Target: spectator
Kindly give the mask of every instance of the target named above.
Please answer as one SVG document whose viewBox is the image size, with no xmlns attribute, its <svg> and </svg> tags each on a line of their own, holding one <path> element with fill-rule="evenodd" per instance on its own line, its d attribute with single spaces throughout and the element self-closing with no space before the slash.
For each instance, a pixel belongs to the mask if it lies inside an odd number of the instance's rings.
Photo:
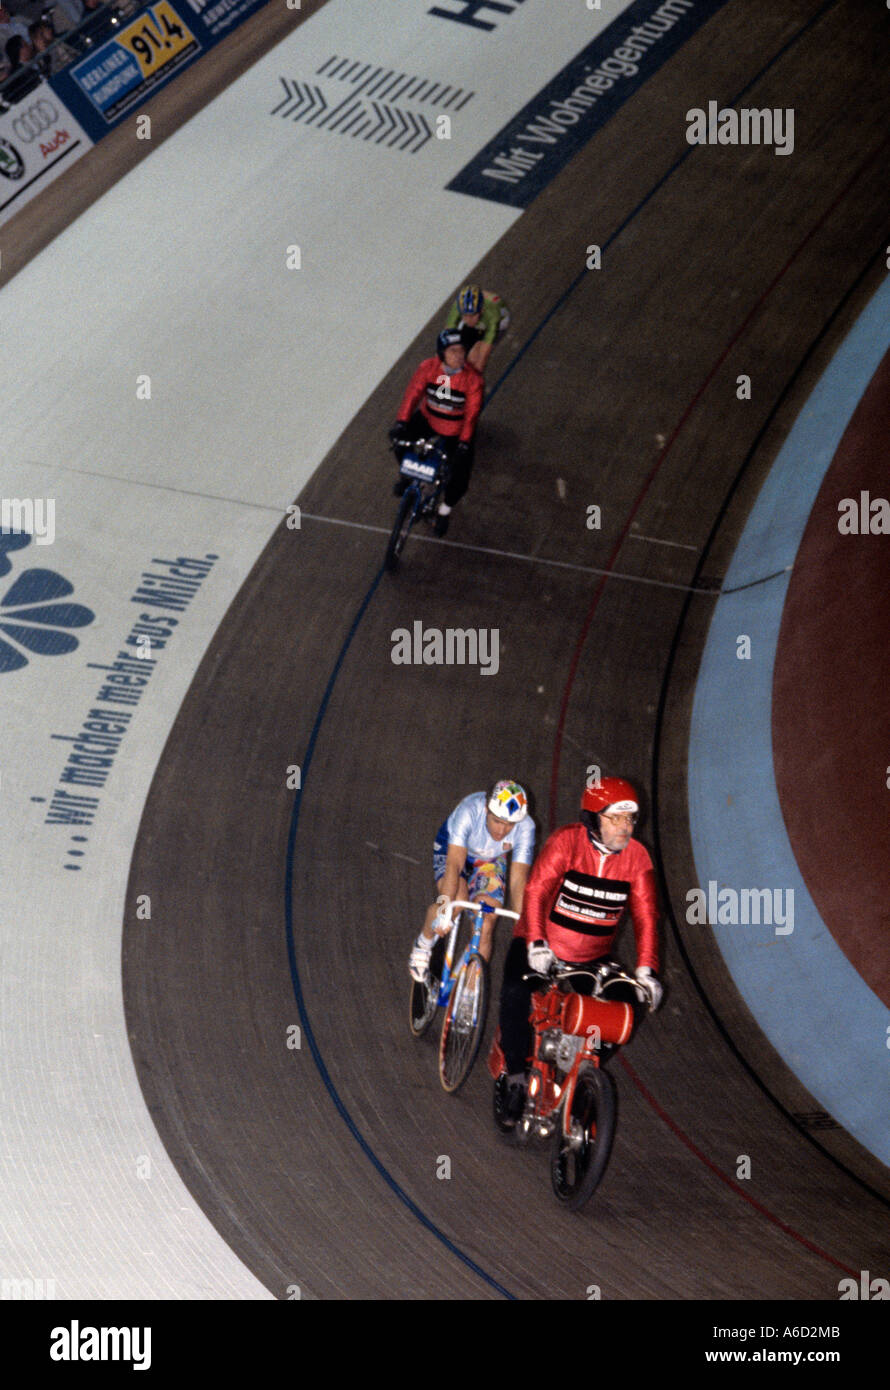
<svg viewBox="0 0 890 1390">
<path fill-rule="evenodd" d="M 0 64 L 5 60 L 12 71 L 22 63 L 32 57 L 27 23 L 21 19 L 11 15 L 4 3 L 0 0 Z"/>
<path fill-rule="evenodd" d="M 54 26 L 57 33 L 61 33 L 80 24 L 84 17 L 84 6 L 81 0 L 57 0 L 53 13 Z"/>
<path fill-rule="evenodd" d="M 34 53 L 38 60 L 37 66 L 44 76 L 51 76 L 73 61 L 74 55 L 61 41 L 57 41 L 52 25 L 47 14 L 45 14 L 29 26 L 29 35 Z M 42 53 L 47 56 L 41 58 Z"/>
</svg>

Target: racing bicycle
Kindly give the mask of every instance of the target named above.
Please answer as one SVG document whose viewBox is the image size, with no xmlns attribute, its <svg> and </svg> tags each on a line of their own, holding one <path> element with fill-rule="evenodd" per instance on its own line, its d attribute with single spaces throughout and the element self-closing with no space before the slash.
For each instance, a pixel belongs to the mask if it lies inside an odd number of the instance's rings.
<svg viewBox="0 0 890 1390">
<path fill-rule="evenodd" d="M 400 478 L 409 480 L 402 497 L 387 547 L 384 566 L 390 571 L 395 571 L 410 530 L 420 517 L 433 523 L 448 480 L 449 467 L 446 455 L 439 441 L 434 437 L 400 443 L 394 440 L 392 448 L 400 462 Z"/>
<path fill-rule="evenodd" d="M 409 1010 L 409 1025 L 414 1036 L 420 1037 L 427 1031 L 440 1005 L 445 1007 L 439 1050 L 438 1066 L 440 1081 L 446 1092 L 455 1093 L 465 1081 L 474 1064 L 485 1029 L 490 988 L 488 963 L 479 952 L 482 924 L 486 914 L 517 919 L 519 914 L 504 908 L 493 908 L 489 904 L 455 900 L 447 908 L 452 923 L 447 940 L 438 939 L 431 955 L 429 972 L 423 982 L 412 981 Z M 457 966 L 453 969 L 461 920 L 464 912 L 472 914 L 473 926 L 470 940 Z"/>
<path fill-rule="evenodd" d="M 550 1172 L 554 1195 L 568 1210 L 578 1210 L 591 1198 L 606 1170 L 615 1133 L 617 1116 L 615 1086 L 603 1063 L 632 1036 L 640 1005 L 605 997 L 618 986 L 631 987 L 635 1002 L 639 996 L 638 982 L 615 961 L 605 961 L 590 969 L 558 967 L 545 977 L 529 973 L 523 979 L 539 979 L 543 987 L 532 994 L 530 1020 L 534 1033 L 525 1110 L 516 1123 L 507 1113 L 507 1073 L 499 1032 L 495 1039 L 487 1062 L 494 1081 L 494 1120 L 501 1132 L 510 1132 L 521 1147 L 534 1138 L 551 1140 Z M 569 979 L 584 975 L 594 980 L 590 996 L 568 990 Z"/>
</svg>

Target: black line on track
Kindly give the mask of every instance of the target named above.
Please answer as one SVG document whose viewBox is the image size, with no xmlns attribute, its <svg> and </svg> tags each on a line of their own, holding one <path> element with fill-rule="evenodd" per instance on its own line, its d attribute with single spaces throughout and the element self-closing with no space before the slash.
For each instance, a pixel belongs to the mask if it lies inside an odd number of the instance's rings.
<svg viewBox="0 0 890 1390">
<path fill-rule="evenodd" d="M 302 799 L 302 786 L 295 795 L 288 837 L 285 880 L 285 916 L 288 957 L 297 1008 L 317 1070 L 338 1112 L 363 1152 L 400 1201 L 456 1257 L 506 1299 L 515 1300 L 514 1296 L 465 1254 L 425 1215 L 393 1177 L 358 1129 L 336 1089 L 322 1057 L 310 1025 L 296 961 L 292 904 L 295 845 Z M 352 641 L 385 572 L 382 566 L 363 598 L 342 645 L 317 712 L 302 766 L 307 771 L 336 681 Z M 585 267 L 572 281 L 538 325 L 485 398 L 483 411 L 557 312 L 562 308 L 589 272 Z M 788 1111 L 767 1088 L 734 1045 L 713 1010 L 682 947 L 673 914 L 668 907 L 672 927 L 691 978 L 716 1026 L 739 1061 L 786 1118 L 791 1119 Z M 828 0 L 771 58 L 728 104 L 734 106 L 839 0 Z M 655 184 L 602 245 L 606 250 L 620 235 L 695 150 L 691 145 Z M 881 1203 L 890 1207 L 890 1202 L 820 1146 L 817 1140 L 794 1124 L 796 1129 Z M 656 720 L 655 751 L 657 755 L 667 684 L 680 632 L 679 625 L 674 638 Z M 656 861 L 665 888 L 656 813 L 657 770 L 652 782 L 653 819 Z M 787 393 L 819 339 L 817 337 L 785 388 Z M 839 304 L 818 337 L 825 333 L 843 304 Z M 851 295 L 867 272 L 868 266 L 846 294 Z M 692 595 L 686 595 L 681 626 Z M 702 556 L 711 543 L 710 537 Z"/>
<path fill-rule="evenodd" d="M 790 572 L 790 567 L 782 567 L 784 568 L 762 577 L 734 587 L 729 589 L 721 589 L 718 596 L 723 597 L 741 592 L 764 584 L 781 577 Z M 698 572 L 705 552 L 703 550 L 701 558 L 696 568 L 696 575 Z M 709 536 L 705 549 L 711 542 L 711 536 Z M 770 419 L 778 406 L 778 402 L 774 407 Z M 746 458 L 746 463 L 742 466 L 743 470 L 748 461 Z M 749 454 L 748 459 L 752 456 Z"/>
<path fill-rule="evenodd" d="M 292 907 L 295 846 L 302 799 L 302 785 L 294 797 L 287 845 L 285 883 L 285 915 L 288 956 L 293 987 L 300 1019 L 313 1059 L 326 1090 L 349 1130 L 367 1157 L 394 1193 L 423 1226 L 474 1273 L 505 1299 L 516 1301 L 516 1296 L 512 1294 L 457 1247 L 424 1213 L 402 1188 L 375 1153 L 358 1128 L 340 1097 L 324 1062 L 309 1021 L 296 960 Z M 382 566 L 363 599 L 343 643 L 319 706 L 302 765 L 301 784 L 311 763 L 316 743 L 338 675 L 354 636 L 385 572 Z"/>
<path fill-rule="evenodd" d="M 848 1177 L 886 1208 L 890 1209 L 890 1200 L 822 1145 L 813 1133 L 802 1127 L 741 1052 L 718 1014 L 698 976 L 684 944 L 669 896 L 659 831 L 658 800 L 658 768 L 669 686 L 692 596 L 691 592 L 685 597 L 669 653 L 657 710 L 652 754 L 651 793 L 654 858 L 660 879 L 661 895 L 677 949 L 700 999 L 727 1047 L 761 1091 L 791 1126 Z M 736 492 L 775 417 L 792 392 L 802 373 L 842 311 L 878 261 L 884 258 L 886 240 L 882 238 L 882 245 L 843 294 L 829 317 L 809 345 L 799 363 L 794 369 L 757 434 L 736 475 L 718 512 L 697 564 L 692 585 L 700 575 Z"/>
</svg>

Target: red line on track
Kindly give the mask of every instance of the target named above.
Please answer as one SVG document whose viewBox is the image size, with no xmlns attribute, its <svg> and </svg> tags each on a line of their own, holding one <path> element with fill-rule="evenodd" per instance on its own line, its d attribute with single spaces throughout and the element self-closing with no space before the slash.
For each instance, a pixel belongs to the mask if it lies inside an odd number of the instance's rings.
<svg viewBox="0 0 890 1390">
<path fill-rule="evenodd" d="M 833 1256 L 804 1237 L 793 1228 L 779 1218 L 726 1174 L 700 1150 L 663 1108 L 644 1084 L 630 1063 L 622 1055 L 621 1062 L 633 1083 L 654 1110 L 680 1140 L 716 1177 L 779 1229 L 810 1251 L 844 1272 L 858 1279 L 860 1272 L 851 1269 Z"/>
<path fill-rule="evenodd" d="M 630 510 L 604 568 L 605 572 L 599 581 L 577 640 L 563 695 L 554 742 L 549 805 L 549 825 L 551 832 L 555 827 L 558 778 L 567 709 L 582 651 L 605 586 L 636 515 L 670 451 L 704 393 L 731 351 L 774 290 L 809 242 L 844 198 L 861 175 L 877 158 L 890 143 L 886 138 L 858 167 L 848 182 L 820 217 L 771 282 L 758 298 L 705 377 L 684 410 L 643 484 Z"/>
<path fill-rule="evenodd" d="M 846 196 L 859 178 L 888 146 L 890 140 L 885 139 L 858 167 L 839 193 L 818 219 L 770 283 L 757 299 L 708 372 L 685 408 L 634 501 L 604 568 L 578 636 L 564 690 L 554 739 L 549 806 L 549 829 L 555 829 L 558 779 L 567 710 L 582 651 L 606 584 L 635 517 L 670 451 L 708 387 L 731 351 L 774 290 L 811 240 Z M 695 1145 L 657 1101 L 628 1062 L 622 1057 L 622 1064 L 635 1085 L 653 1109 L 679 1139 L 716 1177 L 779 1229 L 808 1250 L 854 1278 L 858 1274 L 783 1222 L 730 1178 Z"/>
</svg>

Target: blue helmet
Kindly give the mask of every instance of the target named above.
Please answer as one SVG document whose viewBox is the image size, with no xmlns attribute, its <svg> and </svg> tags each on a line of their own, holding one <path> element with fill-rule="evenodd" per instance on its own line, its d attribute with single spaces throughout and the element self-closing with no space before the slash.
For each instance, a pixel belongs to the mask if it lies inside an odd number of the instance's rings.
<svg viewBox="0 0 890 1390">
<path fill-rule="evenodd" d="M 483 305 L 483 292 L 477 285 L 466 285 L 460 291 L 457 297 L 457 307 L 462 314 L 476 314 L 481 312 Z"/>
<path fill-rule="evenodd" d="M 439 333 L 437 339 L 437 354 L 444 362 L 444 355 L 446 350 L 450 347 L 457 345 L 463 346 L 463 338 L 460 330 L 453 328 L 446 328 Z"/>
</svg>

